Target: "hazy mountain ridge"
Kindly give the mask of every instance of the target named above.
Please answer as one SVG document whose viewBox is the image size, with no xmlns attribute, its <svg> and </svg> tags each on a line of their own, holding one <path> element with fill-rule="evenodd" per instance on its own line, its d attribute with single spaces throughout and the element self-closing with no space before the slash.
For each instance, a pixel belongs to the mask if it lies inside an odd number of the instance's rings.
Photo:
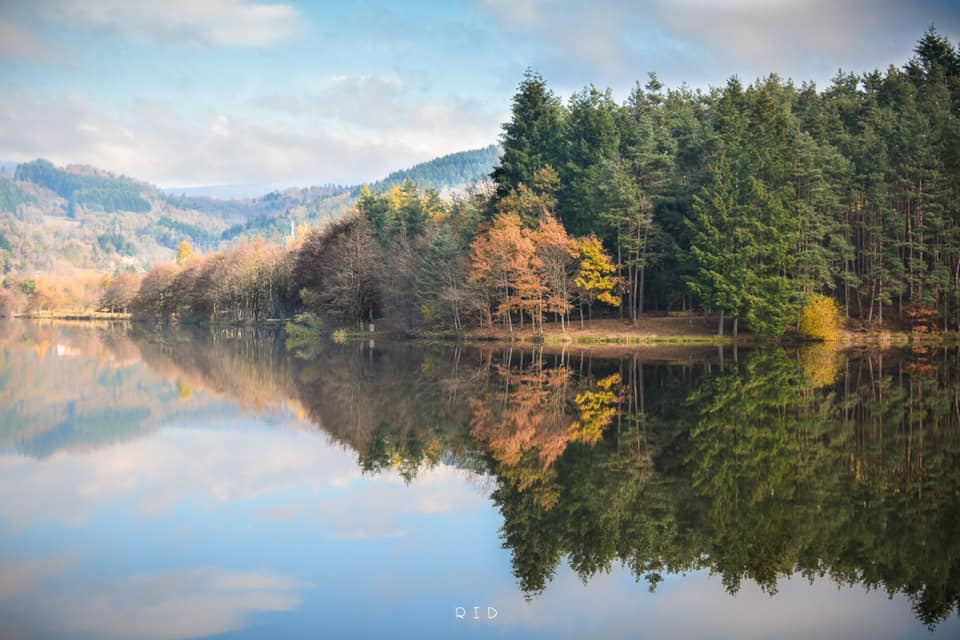
<svg viewBox="0 0 960 640">
<path fill-rule="evenodd" d="M 1 163 L 5 170 L 0 176 L 0 269 L 4 274 L 77 268 L 110 271 L 143 269 L 158 261 L 171 259 L 179 242 L 188 241 L 201 250 L 210 250 L 245 236 L 264 236 L 279 240 L 303 225 L 317 226 L 344 214 L 359 193 L 360 187 L 330 184 L 278 190 L 253 198 L 223 199 L 170 192 L 143 181 L 88 165 L 72 164 L 60 167 L 40 158 L 23 164 Z M 498 147 L 494 146 L 446 155 L 391 174 L 370 186 L 379 192 L 410 179 L 421 187 L 449 194 L 488 177 L 498 157 Z"/>
</svg>

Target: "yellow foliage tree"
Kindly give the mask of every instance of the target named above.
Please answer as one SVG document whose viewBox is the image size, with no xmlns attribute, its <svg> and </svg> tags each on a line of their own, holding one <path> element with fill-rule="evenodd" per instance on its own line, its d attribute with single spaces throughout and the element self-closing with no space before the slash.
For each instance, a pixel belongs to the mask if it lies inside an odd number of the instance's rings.
<svg viewBox="0 0 960 640">
<path fill-rule="evenodd" d="M 843 316 L 835 300 L 821 294 L 817 294 L 812 296 L 802 310 L 799 325 L 799 332 L 809 337 L 823 341 L 836 341 L 843 324 Z"/>
<path fill-rule="evenodd" d="M 189 241 L 183 241 L 178 244 L 176 258 L 176 262 L 178 265 L 182 265 L 194 255 L 194 249 L 192 245 Z"/>
<path fill-rule="evenodd" d="M 577 274 L 574 282 L 578 292 L 581 305 L 580 309 L 581 325 L 583 320 L 582 308 L 585 303 L 588 307 L 596 301 L 600 301 L 615 307 L 620 307 L 620 299 L 616 294 L 620 281 L 616 275 L 616 268 L 612 260 L 604 251 L 601 241 L 594 235 L 576 240 L 571 245 L 571 254 L 579 263 Z"/>
</svg>

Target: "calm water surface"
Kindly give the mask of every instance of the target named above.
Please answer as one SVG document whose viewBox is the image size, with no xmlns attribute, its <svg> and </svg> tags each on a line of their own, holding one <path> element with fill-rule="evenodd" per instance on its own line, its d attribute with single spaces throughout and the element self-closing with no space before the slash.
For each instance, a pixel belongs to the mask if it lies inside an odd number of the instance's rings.
<svg viewBox="0 0 960 640">
<path fill-rule="evenodd" d="M 627 354 L 387 345 L 290 344 L 275 334 L 244 330 L 144 332 L 133 328 L 0 323 L 0 638 L 155 638 L 752 637 L 923 638 L 960 636 L 960 351 L 947 349 L 836 352 L 822 347 L 799 351 L 668 350 Z"/>
</svg>

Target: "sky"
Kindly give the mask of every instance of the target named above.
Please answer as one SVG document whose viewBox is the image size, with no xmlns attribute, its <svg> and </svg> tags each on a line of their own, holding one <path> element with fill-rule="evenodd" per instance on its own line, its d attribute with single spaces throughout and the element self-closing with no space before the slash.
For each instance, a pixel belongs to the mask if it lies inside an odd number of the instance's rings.
<svg viewBox="0 0 960 640">
<path fill-rule="evenodd" d="M 623 99 L 635 82 L 654 70 L 667 86 L 720 86 L 733 74 L 748 82 L 772 72 L 822 87 L 840 70 L 859 72 L 905 63 L 916 41 L 931 24 L 955 43 L 960 39 L 960 0 L 727 0 L 591 0 L 587 2 L 528 0 L 270 2 L 259 0 L 0 0 L 0 161 L 22 162 L 42 156 L 58 164 L 90 164 L 168 187 L 233 184 L 350 184 L 377 179 L 393 170 L 448 153 L 484 146 L 496 141 L 525 68 L 534 68 L 562 98 L 592 83 Z"/>
</svg>

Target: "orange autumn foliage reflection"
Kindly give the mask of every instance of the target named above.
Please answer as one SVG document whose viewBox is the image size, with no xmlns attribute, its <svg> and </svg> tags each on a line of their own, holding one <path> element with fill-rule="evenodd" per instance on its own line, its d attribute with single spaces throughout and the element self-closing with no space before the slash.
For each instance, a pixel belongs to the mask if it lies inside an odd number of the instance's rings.
<svg viewBox="0 0 960 640">
<path fill-rule="evenodd" d="M 621 376 L 615 373 L 593 383 L 576 381 L 571 368 L 567 366 L 544 367 L 541 359 L 536 358 L 529 366 L 516 368 L 500 365 L 494 367 L 498 381 L 484 397 L 471 399 L 471 435 L 483 446 L 496 462 L 499 474 L 515 485 L 520 491 L 531 490 L 542 508 L 551 509 L 559 497 L 555 482 L 556 473 L 553 466 L 571 443 L 578 442 L 592 447 L 598 442 L 617 414 L 620 395 Z"/>
</svg>

